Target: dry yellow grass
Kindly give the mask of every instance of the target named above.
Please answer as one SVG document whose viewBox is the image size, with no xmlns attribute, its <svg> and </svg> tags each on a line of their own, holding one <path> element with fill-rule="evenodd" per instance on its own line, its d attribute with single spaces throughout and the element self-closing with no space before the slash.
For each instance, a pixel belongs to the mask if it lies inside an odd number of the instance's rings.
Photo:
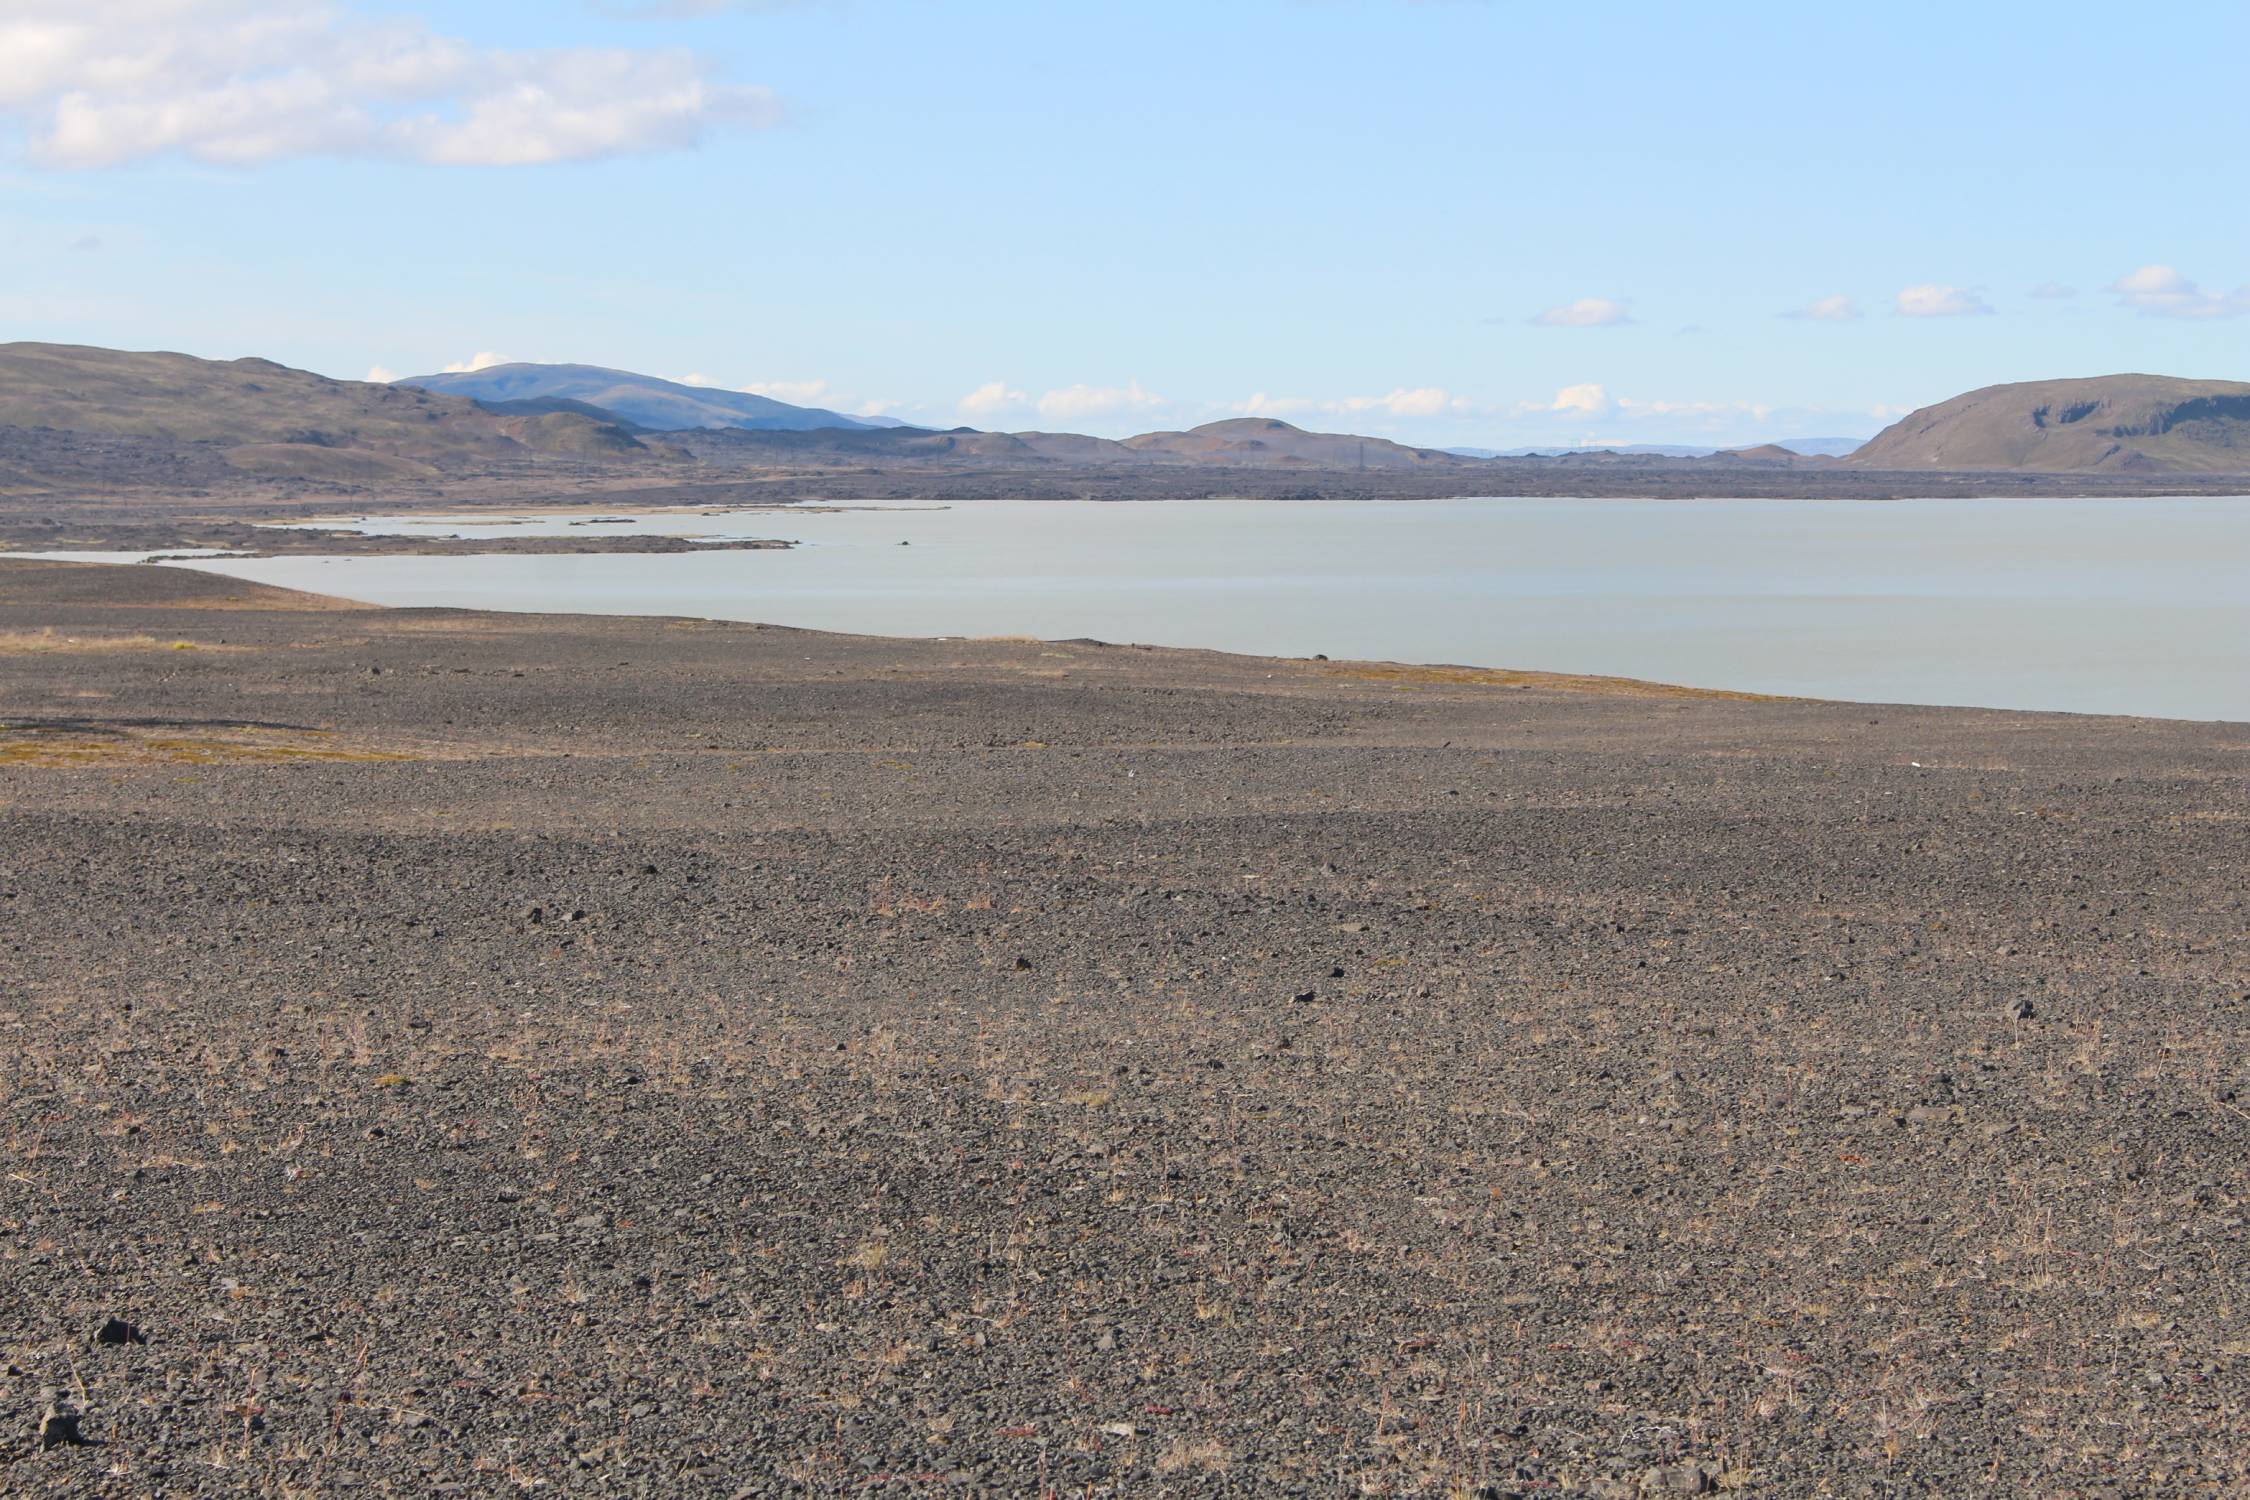
<svg viewBox="0 0 2250 1500">
<path fill-rule="evenodd" d="M 1616 696 L 1739 701 L 1782 701 L 1775 695 L 1691 687 L 1619 677 L 1463 667 L 1348 662 L 1318 665 L 1320 675 L 1415 686 L 1471 686 L 1542 689 L 1554 691 Z"/>
<path fill-rule="evenodd" d="M 1194 1470 L 1209 1474 L 1218 1474 L 1226 1471 L 1232 1463 L 1232 1454 L 1217 1440 L 1192 1441 L 1183 1437 L 1174 1442 L 1155 1459 L 1155 1467 L 1158 1474 L 1171 1475 Z"/>
<path fill-rule="evenodd" d="M 68 654 L 170 650 L 181 651 L 237 650 L 242 648 L 212 645 L 181 639 L 163 639 L 145 634 L 111 636 L 93 635 L 65 635 L 49 627 L 38 631 L 0 632 L 0 654 Z"/>
<path fill-rule="evenodd" d="M 152 602 L 118 601 L 108 607 L 236 612 L 290 612 L 371 611 L 380 607 L 351 599 L 259 585 L 245 585 L 247 592 L 222 596 L 168 599 Z"/>
<path fill-rule="evenodd" d="M 339 742 L 317 731 L 230 730 L 190 735 L 130 730 L 43 729 L 0 725 L 0 767 L 71 768 L 114 768 L 141 765 L 276 764 L 298 762 L 375 762 L 411 760 L 414 756 Z"/>
</svg>

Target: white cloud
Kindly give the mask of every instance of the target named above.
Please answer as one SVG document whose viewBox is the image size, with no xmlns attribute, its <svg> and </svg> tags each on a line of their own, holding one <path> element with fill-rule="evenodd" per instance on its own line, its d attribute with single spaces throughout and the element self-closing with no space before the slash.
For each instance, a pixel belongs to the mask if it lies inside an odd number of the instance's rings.
<svg viewBox="0 0 2250 1500">
<path fill-rule="evenodd" d="M 741 388 L 746 392 L 797 405 L 810 406 L 824 406 L 843 399 L 835 394 L 824 379 L 753 382 Z"/>
<path fill-rule="evenodd" d="M 1165 404 L 1162 398 L 1145 391 L 1135 381 L 1124 387 L 1094 387 L 1084 384 L 1046 391 L 1039 397 L 1036 406 L 1042 421 L 1052 424 L 1066 423 L 1128 411 L 1156 408 Z"/>
<path fill-rule="evenodd" d="M 1259 391 L 1233 407 L 1241 415 L 1273 417 L 1284 419 L 1325 409 L 1325 403 L 1309 398 L 1275 397 Z"/>
<path fill-rule="evenodd" d="M 1776 410 L 1771 404 L 1742 401 L 1712 401 L 1640 400 L 1632 398 L 1619 398 L 1616 405 L 1621 413 L 1631 416 L 1682 419 L 1692 421 L 1746 417 L 1763 422 Z"/>
<path fill-rule="evenodd" d="M 1583 383 L 1559 389 L 1553 400 L 1544 406 L 1532 405 L 1533 410 L 1572 414 L 1587 417 L 1606 416 L 1615 405 L 1603 385 L 1596 383 Z"/>
<path fill-rule="evenodd" d="M 1438 387 L 1405 388 L 1399 387 L 1384 395 L 1361 395 L 1330 399 L 1275 397 L 1262 392 L 1234 405 L 1233 410 L 1244 415 L 1285 418 L 1307 415 L 1344 416 L 1378 414 L 1401 420 L 1465 414 L 1473 409 L 1471 403 Z"/>
<path fill-rule="evenodd" d="M 371 365 L 364 378 L 365 382 L 372 383 L 390 384 L 399 378 L 394 372 L 379 364 Z"/>
<path fill-rule="evenodd" d="M 974 418 L 981 418 L 1024 405 L 1028 399 L 1024 392 L 1009 388 L 1004 381 L 991 381 L 964 396 L 956 404 L 961 415 Z"/>
<path fill-rule="evenodd" d="M 1624 422 L 1656 427 L 1683 434 L 1724 430 L 1745 422 L 1766 423 L 1782 409 L 1768 403 L 1739 400 L 1730 401 L 1654 399 L 1612 395 L 1602 383 L 1588 382 L 1562 388 L 1548 401 L 1528 400 L 1517 403 L 1512 414 L 1519 419 L 1562 416 L 1589 422 Z"/>
<path fill-rule="evenodd" d="M 1432 417 L 1444 414 L 1455 406 L 1455 399 L 1440 387 L 1398 388 L 1382 396 L 1344 398 L 1343 409 L 1349 412 L 1380 411 L 1396 418 Z"/>
<path fill-rule="evenodd" d="M 1558 327 L 1595 327 L 1620 325 L 1630 321 L 1628 305 L 1625 301 L 1596 297 L 1588 297 L 1546 310 L 1530 321 L 1537 326 Z"/>
<path fill-rule="evenodd" d="M 1921 318 L 1989 315 L 1994 311 L 1976 292 L 1959 287 L 1937 284 L 1921 284 L 1902 289 L 1896 296 L 1896 310 L 1901 315 Z"/>
<path fill-rule="evenodd" d="M 736 385 L 699 372 L 670 377 L 679 384 L 700 388 L 746 392 L 795 405 L 869 416 L 881 415 L 901 404 L 895 401 L 862 399 L 837 390 L 824 379 L 757 381 Z"/>
<path fill-rule="evenodd" d="M 2142 316 L 2190 319 L 2223 318 L 2250 314 L 2250 285 L 2229 293 L 2208 293 L 2171 266 L 2151 264 L 2140 267 L 2112 284 L 2108 289 L 2119 297 L 2121 305 L 2138 311 Z"/>
<path fill-rule="evenodd" d="M 768 90 L 717 82 L 694 54 L 680 49 L 493 49 L 434 32 L 415 20 L 362 18 L 331 4 L 275 0 L 10 0 L 0 24 L 0 116 L 21 124 L 33 160 L 59 168 L 102 168 L 171 153 L 214 164 L 243 165 L 302 155 L 369 155 L 461 166 L 517 166 L 690 147 L 721 126 L 772 124 L 779 108 Z"/>
<path fill-rule="evenodd" d="M 1825 322 L 1845 322 L 1858 319 L 1862 314 L 1849 296 L 1840 293 L 1817 299 L 1803 307 L 1783 314 L 1787 318 Z"/>
<path fill-rule="evenodd" d="M 442 367 L 441 373 L 471 373 L 514 362 L 511 358 L 491 351 L 481 351 L 466 359 L 449 363 Z"/>
<path fill-rule="evenodd" d="M 2076 288 L 2069 285 L 2050 281 L 2041 283 L 2030 289 L 2029 296 L 2035 299 L 2046 300 L 2058 300 L 2076 297 Z"/>
</svg>

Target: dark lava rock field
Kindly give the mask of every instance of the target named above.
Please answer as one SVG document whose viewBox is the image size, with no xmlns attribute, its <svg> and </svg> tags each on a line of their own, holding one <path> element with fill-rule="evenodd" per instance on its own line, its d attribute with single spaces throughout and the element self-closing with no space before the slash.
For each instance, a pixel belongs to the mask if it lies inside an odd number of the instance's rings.
<svg viewBox="0 0 2250 1500">
<path fill-rule="evenodd" d="M 368 610 L 181 570 L 0 562 L 0 1491 L 10 1495 L 636 1495 L 2237 1496 L 2250 1489 L 2250 727 L 1738 699 L 1621 683 L 1035 642 L 899 642 L 700 622 Z"/>
</svg>

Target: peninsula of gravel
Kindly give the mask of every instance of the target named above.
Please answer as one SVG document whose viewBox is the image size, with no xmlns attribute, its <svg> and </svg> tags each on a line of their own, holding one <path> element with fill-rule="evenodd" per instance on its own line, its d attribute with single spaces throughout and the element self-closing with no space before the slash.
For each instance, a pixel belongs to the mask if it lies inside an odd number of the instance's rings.
<svg viewBox="0 0 2250 1500">
<path fill-rule="evenodd" d="M 1091 642 L 889 640 L 700 621 L 380 609 L 176 569 L 0 560 L 0 1486 L 8 1496 L 647 1495 L 2234 1496 L 2250 1487 L 2250 726 L 1773 700 L 1522 672 L 1223 656 Z"/>
</svg>

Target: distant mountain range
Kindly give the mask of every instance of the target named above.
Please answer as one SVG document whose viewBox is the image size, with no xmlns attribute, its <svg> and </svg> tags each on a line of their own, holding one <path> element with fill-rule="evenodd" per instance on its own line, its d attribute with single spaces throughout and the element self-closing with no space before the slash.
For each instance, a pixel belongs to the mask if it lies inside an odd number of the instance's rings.
<svg viewBox="0 0 2250 1500">
<path fill-rule="evenodd" d="M 738 391 L 688 384 L 616 369 L 580 364 L 507 363 L 477 370 L 405 377 L 393 383 L 473 399 L 499 415 L 528 415 L 566 411 L 604 417 L 645 432 L 858 430 L 909 426 L 892 418 L 852 416 Z M 1312 434 L 1275 419 L 1245 418 L 1216 422 L 1183 432 L 1150 433 L 1118 440 L 1039 432 L 1001 433 L 1021 446 L 953 443 L 949 453 L 977 447 L 985 457 L 1024 457 L 1076 463 L 1125 463 L 1187 459 L 1229 466 L 1269 463 L 1350 468 L 1422 467 L 1451 458 L 1479 460 L 1603 453 L 1674 458 L 1707 458 L 1739 449 L 1640 443 L 1601 448 L 1533 447 L 1504 450 L 1477 448 L 1419 448 L 1351 435 Z M 1841 456 L 1861 446 L 1863 438 L 1786 438 L 1766 444 L 1798 456 Z M 953 429 L 957 437 L 976 430 Z"/>
<path fill-rule="evenodd" d="M 496 464 L 557 458 L 646 460 L 654 456 L 634 434 L 605 415 L 579 410 L 494 414 L 471 401 L 400 386 L 343 381 L 254 358 L 215 362 L 172 352 L 135 353 L 69 344 L 0 343 L 0 451 L 0 491 L 40 491 L 80 484 L 210 484 L 241 476 L 310 480 L 346 486 L 424 479 Z"/>
<path fill-rule="evenodd" d="M 905 425 L 888 418 L 849 416 L 823 409 L 803 407 L 751 393 L 689 384 L 591 365 L 508 363 L 476 370 L 406 377 L 393 384 L 471 398 L 493 408 L 520 411 L 593 409 L 647 431 L 664 432 L 711 429 L 792 431 L 826 428 L 865 429 Z"/>
<path fill-rule="evenodd" d="M 1854 467 L 1900 470 L 1996 469 L 2033 472 L 2250 473 L 2250 384 L 2129 374 L 1999 385 L 1976 390 L 1912 413 L 1883 431 L 1851 457 Z"/>
<path fill-rule="evenodd" d="M 1418 492 L 1503 493 L 1510 479 L 1583 470 L 1588 485 L 1644 485 L 1661 492 L 1707 485 L 1718 471 L 1823 472 L 2250 474 L 2250 384 L 2132 375 L 1990 387 L 1920 410 L 1839 459 L 1848 439 L 1803 440 L 1721 451 L 1629 448 L 1486 456 L 1348 434 L 1310 432 L 1272 418 L 1240 418 L 1117 439 L 1049 432 L 933 431 L 587 366 L 508 366 L 389 384 L 342 381 L 258 359 L 224 361 L 53 344 L 0 344 L 0 494 L 39 495 L 160 486 L 182 495 L 251 478 L 353 491 L 479 475 L 534 476 L 564 465 L 579 473 L 658 470 L 668 482 L 730 482 L 726 476 L 821 469 L 897 470 L 905 494 L 922 466 L 1035 474 L 1236 469 L 1326 476 L 1319 488 L 1350 487 L 1353 471 L 1415 475 Z"/>
<path fill-rule="evenodd" d="M 1475 461 L 1432 448 L 1414 448 L 1379 438 L 1308 432 L 1276 419 L 1244 418 L 1215 422 L 1184 431 L 1153 432 L 1122 439 L 1034 431 L 1007 433 L 962 428 L 942 431 L 903 427 L 880 431 L 840 429 L 695 434 L 697 451 L 721 457 L 750 445 L 763 453 L 824 460 L 942 460 L 1008 466 L 1150 467 L 1155 466 L 1330 470 L 1391 470 L 1478 466 Z"/>
<path fill-rule="evenodd" d="M 1759 444 L 1728 447 L 1656 444 L 1628 444 L 1593 447 L 1571 446 L 1526 447 L 1503 450 L 1484 448 L 1456 447 L 1445 450 L 1457 455 L 1485 459 L 1537 457 L 1558 457 L 1587 453 L 1617 453 L 1626 455 L 1683 458 L 1705 458 L 1746 451 L 1755 447 L 1773 447 L 1804 457 L 1840 457 L 1852 453 L 1868 440 L 1864 438 L 1840 437 L 1775 438 Z"/>
<path fill-rule="evenodd" d="M 1441 449 L 1408 446 L 1380 438 L 1309 432 L 1272 418 L 1239 418 L 1213 422 L 1182 432 L 1153 432 L 1124 439 L 1120 445 L 1133 453 L 1170 460 L 1225 466 L 1295 466 L 1340 469 L 1413 468 L 1460 464 L 1462 459 Z"/>
</svg>

